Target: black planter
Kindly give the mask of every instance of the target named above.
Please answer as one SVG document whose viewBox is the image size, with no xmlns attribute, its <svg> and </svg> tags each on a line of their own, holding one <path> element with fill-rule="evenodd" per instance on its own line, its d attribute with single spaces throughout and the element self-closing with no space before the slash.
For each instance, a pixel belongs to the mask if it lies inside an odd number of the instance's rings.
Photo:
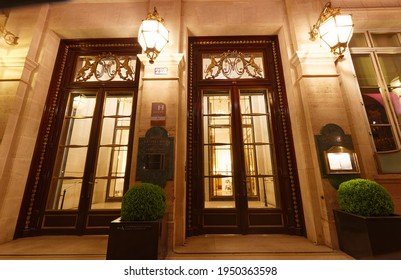
<svg viewBox="0 0 401 280">
<path fill-rule="evenodd" d="M 338 210 L 334 210 L 334 214 L 340 249 L 344 252 L 357 259 L 401 259 L 401 216 L 396 215 L 381 217 L 367 217 L 355 215 Z"/>
<path fill-rule="evenodd" d="M 111 222 L 109 234 L 106 260 L 150 260 L 165 259 L 167 251 L 167 240 L 166 219 L 163 219 L 155 221 L 121 221 L 121 217 Z"/>
</svg>

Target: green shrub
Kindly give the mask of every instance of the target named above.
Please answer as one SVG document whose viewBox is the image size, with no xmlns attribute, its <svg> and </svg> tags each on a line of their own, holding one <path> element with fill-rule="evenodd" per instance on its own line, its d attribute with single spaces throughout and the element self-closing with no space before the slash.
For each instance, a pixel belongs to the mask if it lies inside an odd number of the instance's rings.
<svg viewBox="0 0 401 280">
<path fill-rule="evenodd" d="M 385 188 L 373 181 L 365 179 L 354 179 L 341 183 L 337 191 L 337 196 L 340 208 L 346 212 L 347 212 L 363 216 L 388 216 L 394 213 L 394 204 L 389 194 Z"/>
<path fill-rule="evenodd" d="M 164 189 L 157 185 L 149 183 L 140 183 L 130 188 L 124 195 L 122 199 L 121 214 L 121 220 L 128 221 L 151 221 L 159 219 L 163 217 L 166 211 L 166 195 Z"/>
</svg>

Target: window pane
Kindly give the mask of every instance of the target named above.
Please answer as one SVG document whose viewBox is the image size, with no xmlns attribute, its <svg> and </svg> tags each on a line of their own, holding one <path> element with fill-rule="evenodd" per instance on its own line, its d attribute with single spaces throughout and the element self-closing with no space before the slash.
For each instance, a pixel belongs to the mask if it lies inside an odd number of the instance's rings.
<svg viewBox="0 0 401 280">
<path fill-rule="evenodd" d="M 111 179 L 113 180 L 105 179 L 96 179 L 94 184 L 94 188 L 92 196 L 91 209 L 120 209 L 121 205 L 121 200 L 123 192 L 124 186 L 124 178 Z"/>
<path fill-rule="evenodd" d="M 395 114 L 399 125 L 401 125 L 401 87 L 396 87 L 398 88 L 389 88 L 389 91 L 391 103 L 394 109 Z"/>
<path fill-rule="evenodd" d="M 51 196 L 49 196 L 49 200 L 47 204 L 47 210 L 67 210 L 78 209 L 82 185 L 82 179 L 60 179 L 54 178 L 52 181 L 52 190 L 55 190 L 55 193 Z"/>
<path fill-rule="evenodd" d="M 386 112 L 383 102 L 383 99 L 381 93 L 380 93 L 378 88 L 377 87 L 375 92 L 375 89 L 365 89 L 361 92 L 364 94 L 362 95 L 367 116 L 369 120 L 369 123 L 374 125 L 379 124 L 389 124 L 388 118 Z"/>
<path fill-rule="evenodd" d="M 399 47 L 400 45 L 400 43 L 398 37 L 396 33 L 387 33 L 385 34 L 371 34 L 373 42 L 374 47 Z"/>
<path fill-rule="evenodd" d="M 204 164 L 203 172 L 204 176 L 204 204 L 205 208 L 231 208 L 235 207 L 233 182 L 231 126 L 231 107 L 229 91 L 203 91 L 203 142 Z"/>
<path fill-rule="evenodd" d="M 367 44 L 366 38 L 364 33 L 354 33 L 352 36 L 351 40 L 349 44 L 349 47 L 365 47 L 369 46 Z"/>
<path fill-rule="evenodd" d="M 223 177 L 212 177 L 204 179 L 204 191 L 205 195 L 204 208 L 235 208 L 235 202 L 233 198 L 233 192 L 234 194 L 233 185 L 234 187 L 232 177 L 227 177 L 221 176 Z"/>
<path fill-rule="evenodd" d="M 392 129 L 390 125 L 383 101 L 382 95 L 378 91 L 380 90 L 377 88 L 372 88 L 370 89 L 362 89 L 362 95 L 366 112 L 371 128 L 372 135 L 374 140 L 377 151 L 385 151 L 392 150 L 396 149 L 396 145 Z"/>
<path fill-rule="evenodd" d="M 240 95 L 242 119 L 242 131 L 243 135 L 246 183 L 248 202 L 248 207 L 253 208 L 275 207 L 275 202 L 271 204 L 267 203 L 266 192 L 266 185 L 273 186 L 271 190 L 274 194 L 273 164 L 272 146 L 269 145 L 271 132 L 269 125 L 269 118 L 270 118 L 266 96 L 267 92 L 264 90 L 241 90 Z M 269 175 L 270 185 L 266 182 Z"/>
<path fill-rule="evenodd" d="M 124 177 L 127 160 L 127 148 L 125 145 L 120 147 L 100 147 L 97 162 L 96 177 L 119 176 Z"/>
<path fill-rule="evenodd" d="M 386 55 L 379 55 L 379 60 L 388 88 L 390 103 L 392 105 L 395 116 L 397 121 L 400 126 L 401 124 L 401 83 L 400 79 L 401 73 L 401 54 L 390 54 Z"/>
<path fill-rule="evenodd" d="M 265 160 L 273 157 L 272 153 L 272 149 L 271 145 L 256 145 L 255 148 L 257 156 L 256 158 L 257 162 L 258 170 L 259 175 L 273 175 L 273 168 L 272 161 L 270 160 Z"/>
<path fill-rule="evenodd" d="M 121 200 L 124 188 L 127 160 L 128 146 L 132 106 L 132 96 L 129 94 L 119 94 L 107 92 L 104 106 L 102 126 L 96 166 L 95 182 L 91 205 L 93 209 L 112 208 L 118 208 Z"/>
<path fill-rule="evenodd" d="M 104 118 L 102 126 L 101 139 L 101 145 L 112 145 L 110 144 L 119 145 L 127 145 L 129 138 L 129 130 L 130 118 Z"/>
<path fill-rule="evenodd" d="M 377 151 L 386 151 L 395 150 L 396 146 L 392 131 L 392 128 L 389 126 L 372 126 L 371 129 Z"/>
<path fill-rule="evenodd" d="M 108 94 L 105 103 L 104 115 L 107 116 L 129 116 L 131 115 L 132 105 L 132 97 L 130 96 L 126 96 L 112 95 Z"/>
<path fill-rule="evenodd" d="M 353 62 L 357 77 L 359 84 L 360 87 L 367 86 L 378 86 L 377 78 L 376 75 L 371 58 L 368 54 L 353 54 L 352 57 Z"/>
<path fill-rule="evenodd" d="M 399 86 L 400 84 L 401 68 L 401 54 L 380 54 L 379 56 L 378 54 L 379 61 L 383 75 L 388 86 Z"/>
<path fill-rule="evenodd" d="M 272 177 L 263 177 L 258 179 L 254 178 L 248 182 L 248 196 L 252 193 L 256 197 L 260 197 L 260 199 L 248 199 L 248 208 L 276 208 L 277 206 L 276 201 L 276 197 L 274 189 L 274 181 Z M 258 188 L 253 187 L 257 184 Z"/>
<path fill-rule="evenodd" d="M 265 105 L 265 98 L 263 94 L 262 95 L 260 90 L 258 91 L 241 91 L 241 93 L 245 94 L 246 92 L 246 96 L 241 96 L 241 113 L 244 114 L 248 114 L 252 112 L 254 114 L 265 114 L 267 113 L 267 109 Z"/>
<path fill-rule="evenodd" d="M 88 145 L 90 133 L 92 122 L 92 118 L 84 118 L 80 119 L 74 118 L 66 118 L 64 121 L 62 135 L 66 135 L 67 139 L 65 145 Z"/>
</svg>

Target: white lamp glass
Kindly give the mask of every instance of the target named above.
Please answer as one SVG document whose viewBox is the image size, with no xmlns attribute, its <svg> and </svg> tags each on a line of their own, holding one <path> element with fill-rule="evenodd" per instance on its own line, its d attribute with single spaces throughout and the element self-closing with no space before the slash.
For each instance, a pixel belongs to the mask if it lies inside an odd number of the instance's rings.
<svg viewBox="0 0 401 280">
<path fill-rule="evenodd" d="M 341 14 L 340 9 L 338 8 L 332 8 L 330 2 L 328 2 L 325 7 L 320 16 L 317 22 L 313 27 L 310 33 L 311 37 L 310 39 L 313 40 L 318 36 L 323 43 L 329 47 L 331 51 L 335 54 L 339 55 L 340 58 L 343 57 L 343 54 L 347 47 L 352 35 L 353 27 L 352 16 L 348 14 Z"/>
<path fill-rule="evenodd" d="M 169 41 L 169 32 L 166 28 L 163 23 L 163 19 L 160 17 L 155 8 L 153 14 L 149 14 L 147 19 L 143 20 L 138 32 L 138 41 L 142 48 L 150 59 L 150 63 L 152 64 L 158 55 Z"/>
</svg>

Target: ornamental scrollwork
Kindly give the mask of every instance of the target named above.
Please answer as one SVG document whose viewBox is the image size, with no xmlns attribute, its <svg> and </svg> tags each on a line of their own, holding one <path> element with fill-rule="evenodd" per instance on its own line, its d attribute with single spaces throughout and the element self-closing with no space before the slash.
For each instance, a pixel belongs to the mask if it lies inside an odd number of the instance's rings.
<svg viewBox="0 0 401 280">
<path fill-rule="evenodd" d="M 241 52 L 235 51 L 229 51 L 225 52 L 218 56 L 214 55 L 210 55 L 210 63 L 204 71 L 205 74 L 204 79 L 218 79 L 221 74 L 227 79 L 246 78 L 263 78 L 263 69 L 255 61 L 255 54 L 245 54 Z"/>
<path fill-rule="evenodd" d="M 135 72 L 130 64 L 133 58 L 128 56 L 122 56 L 120 57 L 111 53 L 104 53 L 95 57 L 85 57 L 83 65 L 77 72 L 76 76 L 75 81 L 80 82 L 84 82 L 89 80 L 93 77 L 98 81 L 104 82 L 114 80 L 118 75 L 119 79 L 117 80 L 129 81 L 133 81 Z"/>
</svg>

